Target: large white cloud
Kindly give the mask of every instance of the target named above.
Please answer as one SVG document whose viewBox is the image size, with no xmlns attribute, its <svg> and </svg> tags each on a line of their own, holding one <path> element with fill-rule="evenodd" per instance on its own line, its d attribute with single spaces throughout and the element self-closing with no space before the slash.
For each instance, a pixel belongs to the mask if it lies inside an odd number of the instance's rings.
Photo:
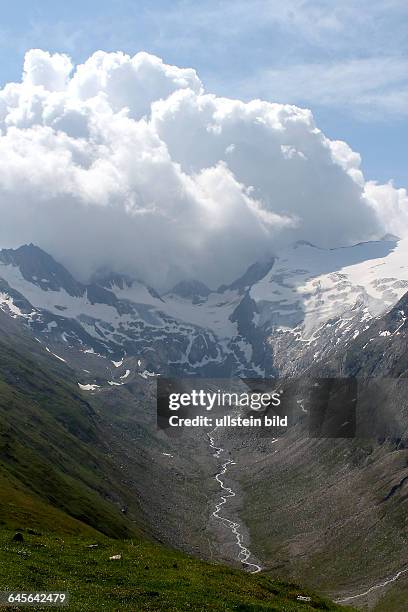
<svg viewBox="0 0 408 612">
<path fill-rule="evenodd" d="M 143 279 L 162 289 L 184 277 L 197 277 L 213 286 L 231 280 L 256 260 L 270 255 L 282 243 L 301 238 L 326 246 L 336 246 L 370 238 L 395 229 L 398 216 L 405 215 L 406 199 L 391 186 L 366 185 L 360 169 L 360 158 L 345 143 L 329 141 L 315 125 L 310 110 L 256 100 L 247 103 L 206 94 L 195 71 L 166 65 L 158 58 L 142 52 L 132 57 L 123 54 L 98 52 L 75 69 L 67 56 L 33 49 L 26 54 L 22 82 L 8 84 L 0 93 L 0 215 L 0 245 L 14 246 L 27 241 L 37 243 L 67 265 L 76 274 L 85 278 L 98 267 L 107 266 Z"/>
<path fill-rule="evenodd" d="M 365 185 L 365 193 L 372 207 L 375 211 L 381 225 L 388 232 L 400 237 L 408 235 L 408 194 L 406 188 L 395 188 L 391 180 L 388 184 L 379 184 L 373 181 L 368 181 Z"/>
</svg>

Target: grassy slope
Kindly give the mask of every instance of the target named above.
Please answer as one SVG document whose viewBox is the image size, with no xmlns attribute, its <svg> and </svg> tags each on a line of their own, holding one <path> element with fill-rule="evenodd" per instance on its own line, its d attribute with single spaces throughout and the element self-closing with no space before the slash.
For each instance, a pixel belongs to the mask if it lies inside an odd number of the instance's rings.
<svg viewBox="0 0 408 612">
<path fill-rule="evenodd" d="M 193 611 L 209 610 L 218 611 L 236 610 L 241 612 L 276 611 L 344 610 L 295 585 L 291 585 L 259 575 L 252 576 L 220 565 L 205 563 L 176 551 L 166 549 L 157 544 L 136 538 L 130 541 L 116 541 L 97 534 L 93 537 L 58 536 L 54 534 L 32 535 L 24 534 L 25 541 L 19 544 L 11 542 L 12 532 L 3 529 L 0 533 L 0 588 L 4 590 L 22 589 L 35 590 L 66 591 L 70 593 L 69 610 L 83 612 L 100 610 Z M 312 597 L 311 603 L 300 603 L 296 599 L 299 594 Z M 109 561 L 109 557 L 118 554 L 122 555 L 121 561 Z M 97 548 L 88 548 L 89 544 L 99 543 Z"/>
<path fill-rule="evenodd" d="M 37 500 L 55 507 L 111 536 L 128 536 L 136 533 L 136 527 L 121 514 L 119 500 L 126 499 L 126 492 L 120 490 L 118 471 L 108 457 L 92 410 L 74 385 L 64 380 L 65 371 L 59 372 L 20 354 L 11 346 L 0 342 L 0 478 L 4 482 L 3 496 L 13 496 L 16 486 L 22 495 L 34 495 Z M 0 519 L 12 523 L 21 520 L 17 503 L 15 509 L 3 506 L 0 510 Z"/>
</svg>

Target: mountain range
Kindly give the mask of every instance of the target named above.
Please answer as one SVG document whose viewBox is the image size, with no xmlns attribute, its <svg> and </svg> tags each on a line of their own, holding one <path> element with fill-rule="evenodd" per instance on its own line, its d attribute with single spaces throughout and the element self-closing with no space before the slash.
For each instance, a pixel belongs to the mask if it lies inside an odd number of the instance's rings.
<svg viewBox="0 0 408 612">
<path fill-rule="evenodd" d="M 106 271 L 98 273 L 86 284 L 79 282 L 47 253 L 32 245 L 0 251 L 0 308 L 14 318 L 22 321 L 46 348 L 71 363 L 86 362 L 86 355 L 93 355 L 111 363 L 134 358 L 143 365 L 142 373 L 207 376 L 265 376 L 300 373 L 317 360 L 326 358 L 341 347 L 345 347 L 367 329 L 371 322 L 395 305 L 408 289 L 407 242 L 386 235 L 383 241 L 359 244 L 351 247 L 327 250 L 302 242 L 295 244 L 270 261 L 252 265 L 235 283 L 212 290 L 196 280 L 184 281 L 162 295 L 139 280 Z M 98 384 L 88 378 L 84 384 Z"/>
</svg>

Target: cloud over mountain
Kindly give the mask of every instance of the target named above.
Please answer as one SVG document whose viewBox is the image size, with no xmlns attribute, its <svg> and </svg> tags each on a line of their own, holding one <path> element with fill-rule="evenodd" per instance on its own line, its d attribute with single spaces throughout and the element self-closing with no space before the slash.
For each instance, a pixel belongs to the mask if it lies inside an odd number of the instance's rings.
<svg viewBox="0 0 408 612">
<path fill-rule="evenodd" d="M 367 239 L 407 226 L 406 192 L 387 185 L 366 184 L 360 169 L 360 158 L 346 143 L 328 140 L 316 126 L 310 111 L 292 106 L 254 100 L 248 103 L 207 94 L 195 71 L 167 65 L 157 57 L 142 52 L 130 57 L 122 53 L 95 52 L 84 64 L 74 67 L 68 56 L 33 49 L 26 54 L 22 82 L 7 84 L 0 93 L 0 182 L 1 246 L 13 246 L 26 242 L 38 243 L 84 279 L 98 267 L 107 266 L 143 279 L 158 287 L 168 286 L 185 277 L 195 277 L 213 286 L 231 280 L 256 260 L 270 255 L 278 245 L 301 237 L 323 246 L 337 246 Z"/>
</svg>

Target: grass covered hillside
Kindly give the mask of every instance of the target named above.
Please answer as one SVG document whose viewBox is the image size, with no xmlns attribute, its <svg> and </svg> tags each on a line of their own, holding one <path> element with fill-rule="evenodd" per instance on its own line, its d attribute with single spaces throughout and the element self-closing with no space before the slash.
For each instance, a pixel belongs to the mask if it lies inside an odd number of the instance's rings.
<svg viewBox="0 0 408 612">
<path fill-rule="evenodd" d="M 11 527 L 24 526 L 29 517 L 31 526 L 46 527 L 55 519 L 60 527 L 70 531 L 73 523 L 71 519 L 75 519 L 110 536 L 126 537 L 138 533 L 137 524 L 121 514 L 121 505 L 127 502 L 127 492 L 121 490 L 116 468 L 108 459 L 94 413 L 89 405 L 81 396 L 74 384 L 69 382 L 65 366 L 43 363 L 40 357 L 34 354 L 30 357 L 3 338 L 0 342 L 0 475 L 2 502 L 0 509 L 0 522 Z M 60 510 L 57 518 L 54 510 Z"/>
<path fill-rule="evenodd" d="M 323 610 L 330 611 L 350 609 L 337 606 L 296 585 L 288 584 L 259 575 L 252 575 L 220 565 L 206 563 L 140 538 L 125 541 L 110 539 L 99 533 L 89 530 L 73 535 L 50 533 L 33 533 L 22 532 L 24 542 L 12 542 L 14 532 L 3 528 L 0 532 L 0 588 L 4 590 L 21 589 L 56 591 L 67 591 L 70 595 L 69 605 L 64 608 L 77 612 L 84 612 L 128 610 L 134 612 L 141 610 L 178 612 L 191 611 L 226 611 L 249 612 L 273 611 L 280 612 Z M 297 600 L 298 595 L 311 598 L 309 602 L 301 602 Z M 108 560 L 113 555 L 122 555 L 120 560 Z"/>
</svg>

